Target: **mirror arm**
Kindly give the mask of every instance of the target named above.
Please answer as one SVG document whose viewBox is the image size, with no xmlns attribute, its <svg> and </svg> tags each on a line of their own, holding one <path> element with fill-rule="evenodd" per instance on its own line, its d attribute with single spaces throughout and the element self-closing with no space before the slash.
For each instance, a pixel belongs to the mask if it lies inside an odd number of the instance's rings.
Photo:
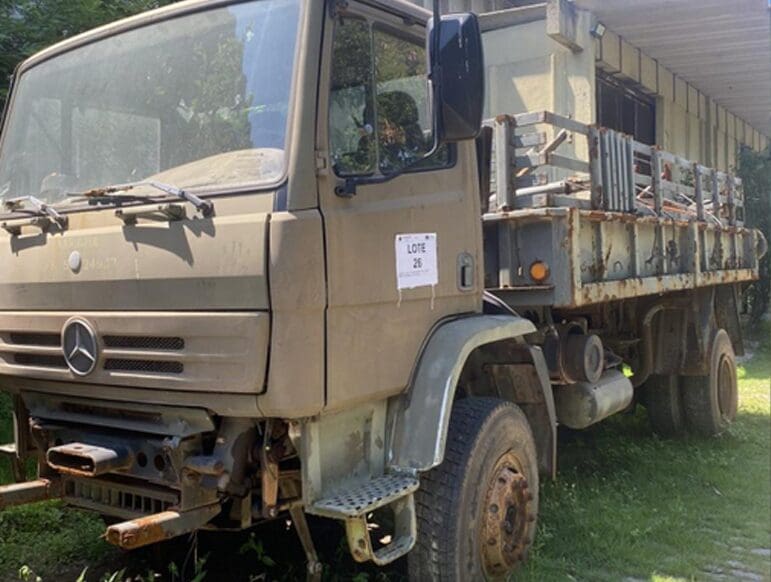
<svg viewBox="0 0 771 582">
<path fill-rule="evenodd" d="M 433 107 L 434 129 L 433 133 L 434 139 L 434 148 L 438 149 L 441 142 L 441 137 L 442 133 L 441 126 L 440 106 L 442 97 L 441 90 L 441 64 L 440 60 L 441 50 L 441 15 L 440 0 L 433 0 L 433 30 L 432 45 L 430 48 L 430 57 L 431 63 L 430 80 L 433 93 Z"/>
</svg>

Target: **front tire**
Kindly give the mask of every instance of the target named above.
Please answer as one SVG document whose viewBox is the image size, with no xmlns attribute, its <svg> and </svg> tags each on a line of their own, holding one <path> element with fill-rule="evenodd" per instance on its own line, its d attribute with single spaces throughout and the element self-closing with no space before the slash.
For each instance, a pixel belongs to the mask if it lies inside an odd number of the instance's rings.
<svg viewBox="0 0 771 582">
<path fill-rule="evenodd" d="M 735 418 L 738 406 L 738 388 L 735 355 L 730 338 L 725 330 L 721 329 L 714 335 L 710 356 L 709 376 L 692 376 L 683 378 L 683 400 L 686 421 L 690 429 L 695 433 L 707 436 L 717 435 L 724 431 Z"/>
<path fill-rule="evenodd" d="M 453 407 L 443 463 L 422 476 L 421 487 L 416 494 L 416 507 L 418 526 L 418 540 L 408 557 L 410 580 L 456 581 L 504 579 L 526 558 L 532 543 L 537 521 L 539 480 L 535 444 L 527 419 L 517 405 L 492 398 L 470 398 L 458 401 Z"/>
</svg>

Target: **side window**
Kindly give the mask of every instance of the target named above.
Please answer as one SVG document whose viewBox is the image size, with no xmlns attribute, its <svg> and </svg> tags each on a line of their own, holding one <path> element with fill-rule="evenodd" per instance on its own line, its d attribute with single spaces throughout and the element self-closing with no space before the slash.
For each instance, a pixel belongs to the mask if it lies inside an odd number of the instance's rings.
<svg viewBox="0 0 771 582">
<path fill-rule="evenodd" d="M 329 123 L 331 154 L 335 171 L 340 175 L 372 174 L 376 166 L 376 153 L 374 135 L 374 115 L 372 81 L 372 45 L 369 24 L 364 20 L 349 18 L 339 18 L 336 24 L 333 48 L 333 66 L 330 101 Z"/>
<path fill-rule="evenodd" d="M 344 17 L 337 20 L 333 51 L 332 92 L 330 102 L 330 148 L 334 167 L 337 175 L 390 174 L 414 163 L 431 150 L 432 142 L 430 104 L 427 81 L 425 47 L 413 39 L 396 34 L 390 29 L 363 20 Z M 422 169 L 447 165 L 449 159 L 448 150 L 445 146 L 433 157 L 417 166 Z"/>
<path fill-rule="evenodd" d="M 398 37 L 376 26 L 373 32 L 374 41 L 378 152 L 379 169 L 384 174 L 392 173 L 418 160 L 430 150 L 432 142 L 425 48 L 409 40 Z"/>
</svg>

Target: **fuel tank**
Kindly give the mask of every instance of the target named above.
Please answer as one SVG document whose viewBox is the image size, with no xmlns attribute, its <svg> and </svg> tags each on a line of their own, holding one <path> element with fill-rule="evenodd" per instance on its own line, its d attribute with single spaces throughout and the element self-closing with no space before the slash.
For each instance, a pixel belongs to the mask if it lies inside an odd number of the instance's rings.
<svg viewBox="0 0 771 582">
<path fill-rule="evenodd" d="M 583 429 L 625 409 L 631 404 L 634 394 L 633 386 L 630 381 L 622 372 L 615 370 L 607 370 L 596 383 L 580 382 L 571 385 L 554 388 L 555 402 L 558 420 L 562 424 L 574 429 Z"/>
</svg>

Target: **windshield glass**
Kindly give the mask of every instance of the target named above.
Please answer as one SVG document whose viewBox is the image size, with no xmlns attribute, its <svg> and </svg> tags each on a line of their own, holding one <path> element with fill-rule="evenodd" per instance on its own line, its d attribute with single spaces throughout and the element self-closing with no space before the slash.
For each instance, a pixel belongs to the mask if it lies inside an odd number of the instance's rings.
<svg viewBox="0 0 771 582">
<path fill-rule="evenodd" d="M 299 12 L 299 0 L 259 0 L 175 18 L 130 31 L 72 50 L 35 66 L 20 76 L 0 148 L 0 196 L 5 199 L 32 195 L 48 203 L 60 202 L 70 193 L 113 184 L 153 180 L 185 188 L 219 189 L 278 180 L 283 175 L 287 123 Z"/>
</svg>

